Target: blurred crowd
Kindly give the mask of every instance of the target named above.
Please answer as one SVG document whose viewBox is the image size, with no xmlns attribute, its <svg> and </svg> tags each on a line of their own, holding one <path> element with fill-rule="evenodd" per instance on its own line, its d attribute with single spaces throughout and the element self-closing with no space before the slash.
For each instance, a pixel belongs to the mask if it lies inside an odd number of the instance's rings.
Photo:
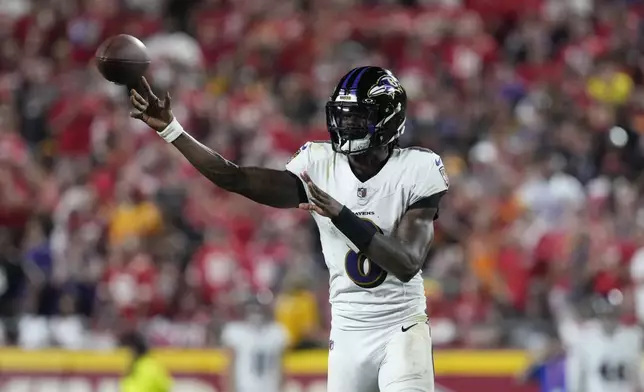
<svg viewBox="0 0 644 392">
<path fill-rule="evenodd" d="M 327 139 L 323 107 L 337 79 L 353 66 L 369 64 L 389 67 L 400 79 L 410 98 L 407 127 L 401 143 L 429 147 L 443 156 L 451 182 L 450 194 L 443 199 L 435 244 L 424 271 L 435 345 L 476 347 L 532 346 L 554 330 L 565 336 L 583 315 L 587 299 L 617 289 L 623 292 L 630 321 L 644 320 L 644 206 L 641 195 L 644 147 L 644 2 L 634 0 L 31 0 L 0 0 L 0 294 L 1 342 L 31 348 L 55 345 L 72 349 L 112 347 L 118 335 L 134 328 L 144 329 L 153 344 L 198 347 L 218 344 L 220 326 L 238 315 L 238 305 L 250 292 L 274 295 L 276 317 L 288 329 L 292 347 L 309 347 L 323 341 L 329 326 L 328 279 L 313 222 L 302 212 L 271 209 L 219 190 L 202 178 L 178 153 L 141 124 L 128 118 L 127 91 L 103 80 L 94 67 L 93 53 L 104 38 L 120 33 L 134 34 L 145 42 L 153 59 L 148 75 L 155 89 L 172 92 L 175 115 L 191 134 L 238 164 L 280 168 L 306 140 Z"/>
</svg>

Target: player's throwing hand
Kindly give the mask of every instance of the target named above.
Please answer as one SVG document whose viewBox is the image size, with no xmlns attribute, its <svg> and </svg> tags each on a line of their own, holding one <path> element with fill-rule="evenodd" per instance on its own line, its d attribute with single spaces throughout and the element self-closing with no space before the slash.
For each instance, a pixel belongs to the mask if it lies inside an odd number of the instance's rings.
<svg viewBox="0 0 644 392">
<path fill-rule="evenodd" d="M 147 96 L 146 98 L 142 97 L 135 89 L 130 89 L 130 100 L 132 104 L 137 110 L 130 113 L 131 117 L 138 119 L 144 122 L 150 127 L 159 132 L 163 131 L 174 119 L 171 109 L 171 98 L 169 92 L 166 92 L 165 100 L 160 100 L 153 92 L 145 77 L 141 77 L 141 83 Z"/>
<path fill-rule="evenodd" d="M 309 203 L 300 203 L 298 208 L 309 211 L 313 211 L 323 216 L 330 218 L 334 218 L 338 216 L 344 205 L 341 204 L 313 183 L 311 179 L 307 173 L 302 173 L 302 178 L 309 190 L 310 195 L 309 198 Z"/>
</svg>

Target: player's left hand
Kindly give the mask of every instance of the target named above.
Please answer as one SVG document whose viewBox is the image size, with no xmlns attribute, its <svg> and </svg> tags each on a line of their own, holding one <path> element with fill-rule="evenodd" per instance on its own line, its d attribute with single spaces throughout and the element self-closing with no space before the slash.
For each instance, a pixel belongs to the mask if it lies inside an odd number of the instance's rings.
<svg viewBox="0 0 644 392">
<path fill-rule="evenodd" d="M 337 217 L 344 206 L 341 204 L 313 183 L 311 179 L 307 173 L 302 173 L 301 177 L 306 184 L 309 190 L 309 203 L 300 203 L 299 208 L 304 210 L 316 212 L 320 215 L 330 218 Z"/>
</svg>

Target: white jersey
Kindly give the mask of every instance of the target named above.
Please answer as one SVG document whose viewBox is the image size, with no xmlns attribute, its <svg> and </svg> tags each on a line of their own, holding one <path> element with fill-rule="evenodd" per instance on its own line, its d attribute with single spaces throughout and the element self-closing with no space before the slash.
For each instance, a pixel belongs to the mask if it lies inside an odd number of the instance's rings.
<svg viewBox="0 0 644 392">
<path fill-rule="evenodd" d="M 395 149 L 386 164 L 375 176 L 363 183 L 354 176 L 346 156 L 334 152 L 329 142 L 309 142 L 302 147 L 286 165 L 286 169 L 299 177 L 306 171 L 314 183 L 357 215 L 373 224 L 385 235 L 391 235 L 410 206 L 418 201 L 447 190 L 448 182 L 444 167 L 439 156 L 429 150 L 417 148 Z M 332 223 L 328 218 L 312 213 L 319 229 L 323 253 L 330 273 L 330 302 L 332 306 L 332 323 L 334 328 L 353 330 L 381 328 L 412 319 L 424 321 L 426 304 L 423 281 L 420 272 L 408 283 L 404 283 L 357 253 L 357 249 Z"/>
<path fill-rule="evenodd" d="M 568 355 L 566 367 L 566 383 L 568 392 L 634 392 L 640 390 L 641 382 L 640 370 L 641 364 L 642 332 L 638 327 L 621 326 L 612 334 L 607 333 L 603 327 L 597 322 L 591 322 L 582 326 L 576 339 Z"/>
<path fill-rule="evenodd" d="M 245 322 L 233 322 L 226 325 L 222 334 L 222 343 L 234 352 L 233 375 L 234 391 L 239 392 L 254 392 L 258 391 L 269 392 L 281 392 L 282 376 L 282 358 L 287 345 L 287 334 L 280 324 L 273 322 L 260 326 Z"/>
</svg>

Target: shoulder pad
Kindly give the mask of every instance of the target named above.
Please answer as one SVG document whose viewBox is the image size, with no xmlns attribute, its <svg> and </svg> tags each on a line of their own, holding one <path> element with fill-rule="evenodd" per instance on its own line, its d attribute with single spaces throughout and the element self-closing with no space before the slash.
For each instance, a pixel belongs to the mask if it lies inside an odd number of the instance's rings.
<svg viewBox="0 0 644 392">
<path fill-rule="evenodd" d="M 426 153 L 436 154 L 430 149 L 422 147 L 412 146 L 413 147 L 409 147 L 405 148 L 408 150 L 415 151 L 428 152 Z"/>
<path fill-rule="evenodd" d="M 332 144 L 328 141 L 309 141 L 302 146 L 300 150 L 307 150 L 307 152 L 313 161 L 324 158 L 326 158 L 333 153 Z"/>
</svg>

